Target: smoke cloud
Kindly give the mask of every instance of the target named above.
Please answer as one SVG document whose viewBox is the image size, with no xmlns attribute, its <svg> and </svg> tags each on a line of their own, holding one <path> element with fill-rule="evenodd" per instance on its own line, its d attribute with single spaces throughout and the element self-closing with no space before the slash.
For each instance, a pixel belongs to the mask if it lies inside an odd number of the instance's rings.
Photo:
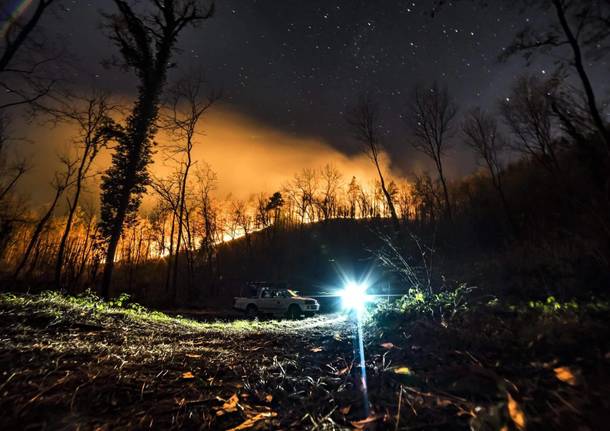
<svg viewBox="0 0 610 431">
<path fill-rule="evenodd" d="M 354 175 L 361 184 L 369 184 L 377 179 L 377 174 L 371 161 L 365 154 L 347 155 L 341 152 L 320 138 L 301 136 L 261 124 L 243 114 L 237 112 L 226 105 L 214 106 L 201 120 L 192 156 L 196 162 L 195 167 L 207 162 L 218 176 L 217 196 L 223 198 L 230 194 L 236 198 L 243 199 L 258 193 L 272 193 L 278 190 L 304 168 L 320 169 L 327 163 L 333 164 L 343 175 L 343 182 L 348 183 Z M 60 168 L 57 155 L 75 147 L 71 144 L 74 133 L 68 126 L 51 127 L 33 127 L 28 135 L 30 143 L 22 146 L 20 152 L 28 157 L 33 168 L 21 185 L 21 189 L 37 204 L 43 204 L 48 201 L 52 192 L 49 183 L 56 170 Z M 172 142 L 170 137 L 160 132 L 156 138 L 158 144 L 155 150 L 154 163 L 150 168 L 154 176 L 161 177 L 169 174 L 178 167 L 176 160 L 167 157 L 163 147 Z M 384 154 L 382 158 L 382 169 L 387 178 L 402 178 L 400 173 L 392 170 L 389 158 Z M 99 173 L 106 169 L 110 162 L 111 150 L 106 150 L 99 158 L 95 168 Z M 97 187 L 95 179 L 89 186 L 89 200 L 97 201 Z M 152 201 L 149 196 L 145 201 L 145 207 Z"/>
</svg>

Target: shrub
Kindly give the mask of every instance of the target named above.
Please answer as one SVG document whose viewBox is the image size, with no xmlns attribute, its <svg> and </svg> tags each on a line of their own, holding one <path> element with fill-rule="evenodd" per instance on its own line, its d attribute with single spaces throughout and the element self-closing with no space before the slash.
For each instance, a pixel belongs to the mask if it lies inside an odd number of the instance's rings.
<svg viewBox="0 0 610 431">
<path fill-rule="evenodd" d="M 372 313 L 372 317 L 376 319 L 383 320 L 399 318 L 404 318 L 411 320 L 425 318 L 437 320 L 443 323 L 447 323 L 456 317 L 460 313 L 468 310 L 469 306 L 468 296 L 474 288 L 470 287 L 465 284 L 461 284 L 454 289 L 431 294 L 419 288 L 411 288 L 406 295 L 394 302 L 385 300 L 378 302 Z"/>
</svg>

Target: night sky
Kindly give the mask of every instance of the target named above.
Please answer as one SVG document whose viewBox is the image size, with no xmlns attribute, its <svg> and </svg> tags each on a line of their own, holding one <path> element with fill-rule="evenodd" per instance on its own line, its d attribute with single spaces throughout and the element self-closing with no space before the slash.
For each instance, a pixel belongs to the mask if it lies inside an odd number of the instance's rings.
<svg viewBox="0 0 610 431">
<path fill-rule="evenodd" d="M 180 38 L 176 73 L 196 66 L 204 69 L 212 86 L 224 91 L 224 104 L 258 122 L 287 133 L 319 139 L 347 154 L 357 153 L 359 147 L 350 140 L 342 112 L 364 92 L 369 92 L 380 103 L 387 132 L 387 147 L 394 165 L 404 173 L 413 168 L 413 160 L 422 160 L 406 144 L 408 138 L 401 117 L 405 112 L 413 86 L 417 83 L 429 83 L 435 80 L 447 85 L 463 111 L 477 105 L 492 109 L 499 99 L 506 97 L 509 87 L 517 76 L 523 73 L 551 74 L 554 69 L 553 59 L 540 57 L 527 69 L 523 60 L 517 57 L 501 64 L 497 57 L 524 23 L 546 23 L 547 17 L 539 11 L 529 10 L 523 13 L 505 7 L 506 1 L 489 1 L 487 8 L 470 1 L 449 2 L 435 15 L 431 16 L 432 1 L 293 0 L 217 0 L 217 15 L 197 29 L 191 29 Z M 136 82 L 123 72 L 101 67 L 100 60 L 117 53 L 100 28 L 100 3 L 112 10 L 110 1 L 99 2 L 73 1 L 66 12 L 45 21 L 48 31 L 63 34 L 83 71 L 76 79 L 85 82 L 87 73 L 95 75 L 101 85 L 122 93 L 133 94 Z M 472 156 L 458 146 L 452 155 L 450 170 L 454 175 L 468 173 L 473 167 Z M 600 86 L 608 70 L 607 62 L 599 62 L 591 67 L 594 82 Z"/>
</svg>

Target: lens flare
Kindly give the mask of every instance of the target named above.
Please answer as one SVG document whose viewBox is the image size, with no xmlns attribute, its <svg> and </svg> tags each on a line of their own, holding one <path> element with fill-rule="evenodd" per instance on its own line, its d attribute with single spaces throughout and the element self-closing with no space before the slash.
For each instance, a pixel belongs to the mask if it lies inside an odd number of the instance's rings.
<svg viewBox="0 0 610 431">
<path fill-rule="evenodd" d="M 8 2 L 0 8 L 0 37 L 4 38 L 11 27 L 16 21 L 28 8 L 32 4 L 32 0 L 14 0 Z"/>
<path fill-rule="evenodd" d="M 366 292 L 369 286 L 364 283 L 358 283 L 351 281 L 345 284 L 344 289 L 340 293 L 343 308 L 347 310 L 355 310 L 359 312 L 363 310 L 367 301 L 369 301 L 369 297 Z"/>
</svg>

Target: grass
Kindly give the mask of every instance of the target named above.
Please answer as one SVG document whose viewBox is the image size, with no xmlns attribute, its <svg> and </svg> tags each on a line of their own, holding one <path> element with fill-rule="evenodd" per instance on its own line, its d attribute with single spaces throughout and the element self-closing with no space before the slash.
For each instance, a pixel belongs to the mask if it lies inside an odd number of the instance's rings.
<svg viewBox="0 0 610 431">
<path fill-rule="evenodd" d="M 16 295 L 8 293 L 0 294 L 0 307 L 10 308 L 25 317 L 29 313 L 33 312 L 40 317 L 45 316 L 51 319 L 51 326 L 55 322 L 76 321 L 87 324 L 112 324 L 123 321 L 125 325 L 145 326 L 159 330 L 189 332 L 224 332 L 228 335 L 235 334 L 270 333 L 300 330 L 303 325 L 301 321 L 273 320 L 250 320 L 246 319 L 228 320 L 218 320 L 211 322 L 203 322 L 178 316 L 171 316 L 160 311 L 148 309 L 136 303 L 131 303 L 128 295 L 121 295 L 117 300 L 105 301 L 90 293 L 77 296 L 69 296 L 55 291 L 49 291 L 36 295 Z M 317 321 L 313 319 L 308 323 L 308 327 L 314 327 Z"/>
<path fill-rule="evenodd" d="M 240 426 L 244 429 L 350 429 L 376 425 L 377 429 L 520 429 L 602 429 L 608 419 L 610 392 L 610 334 L 606 304 L 602 301 L 576 305 L 550 300 L 509 306 L 497 301 L 474 305 L 466 295 L 426 298 L 416 293 L 396 304 L 381 305 L 365 324 L 366 366 L 370 415 L 365 419 L 358 357 L 355 353 L 354 324 L 344 317 L 333 315 L 299 321 L 260 321 L 200 322 L 145 309 L 124 297 L 106 303 L 91 295 L 71 297 L 51 292 L 38 295 L 0 294 L 0 429 L 90 429 L 99 427 L 109 429 L 229 429 Z"/>
</svg>

